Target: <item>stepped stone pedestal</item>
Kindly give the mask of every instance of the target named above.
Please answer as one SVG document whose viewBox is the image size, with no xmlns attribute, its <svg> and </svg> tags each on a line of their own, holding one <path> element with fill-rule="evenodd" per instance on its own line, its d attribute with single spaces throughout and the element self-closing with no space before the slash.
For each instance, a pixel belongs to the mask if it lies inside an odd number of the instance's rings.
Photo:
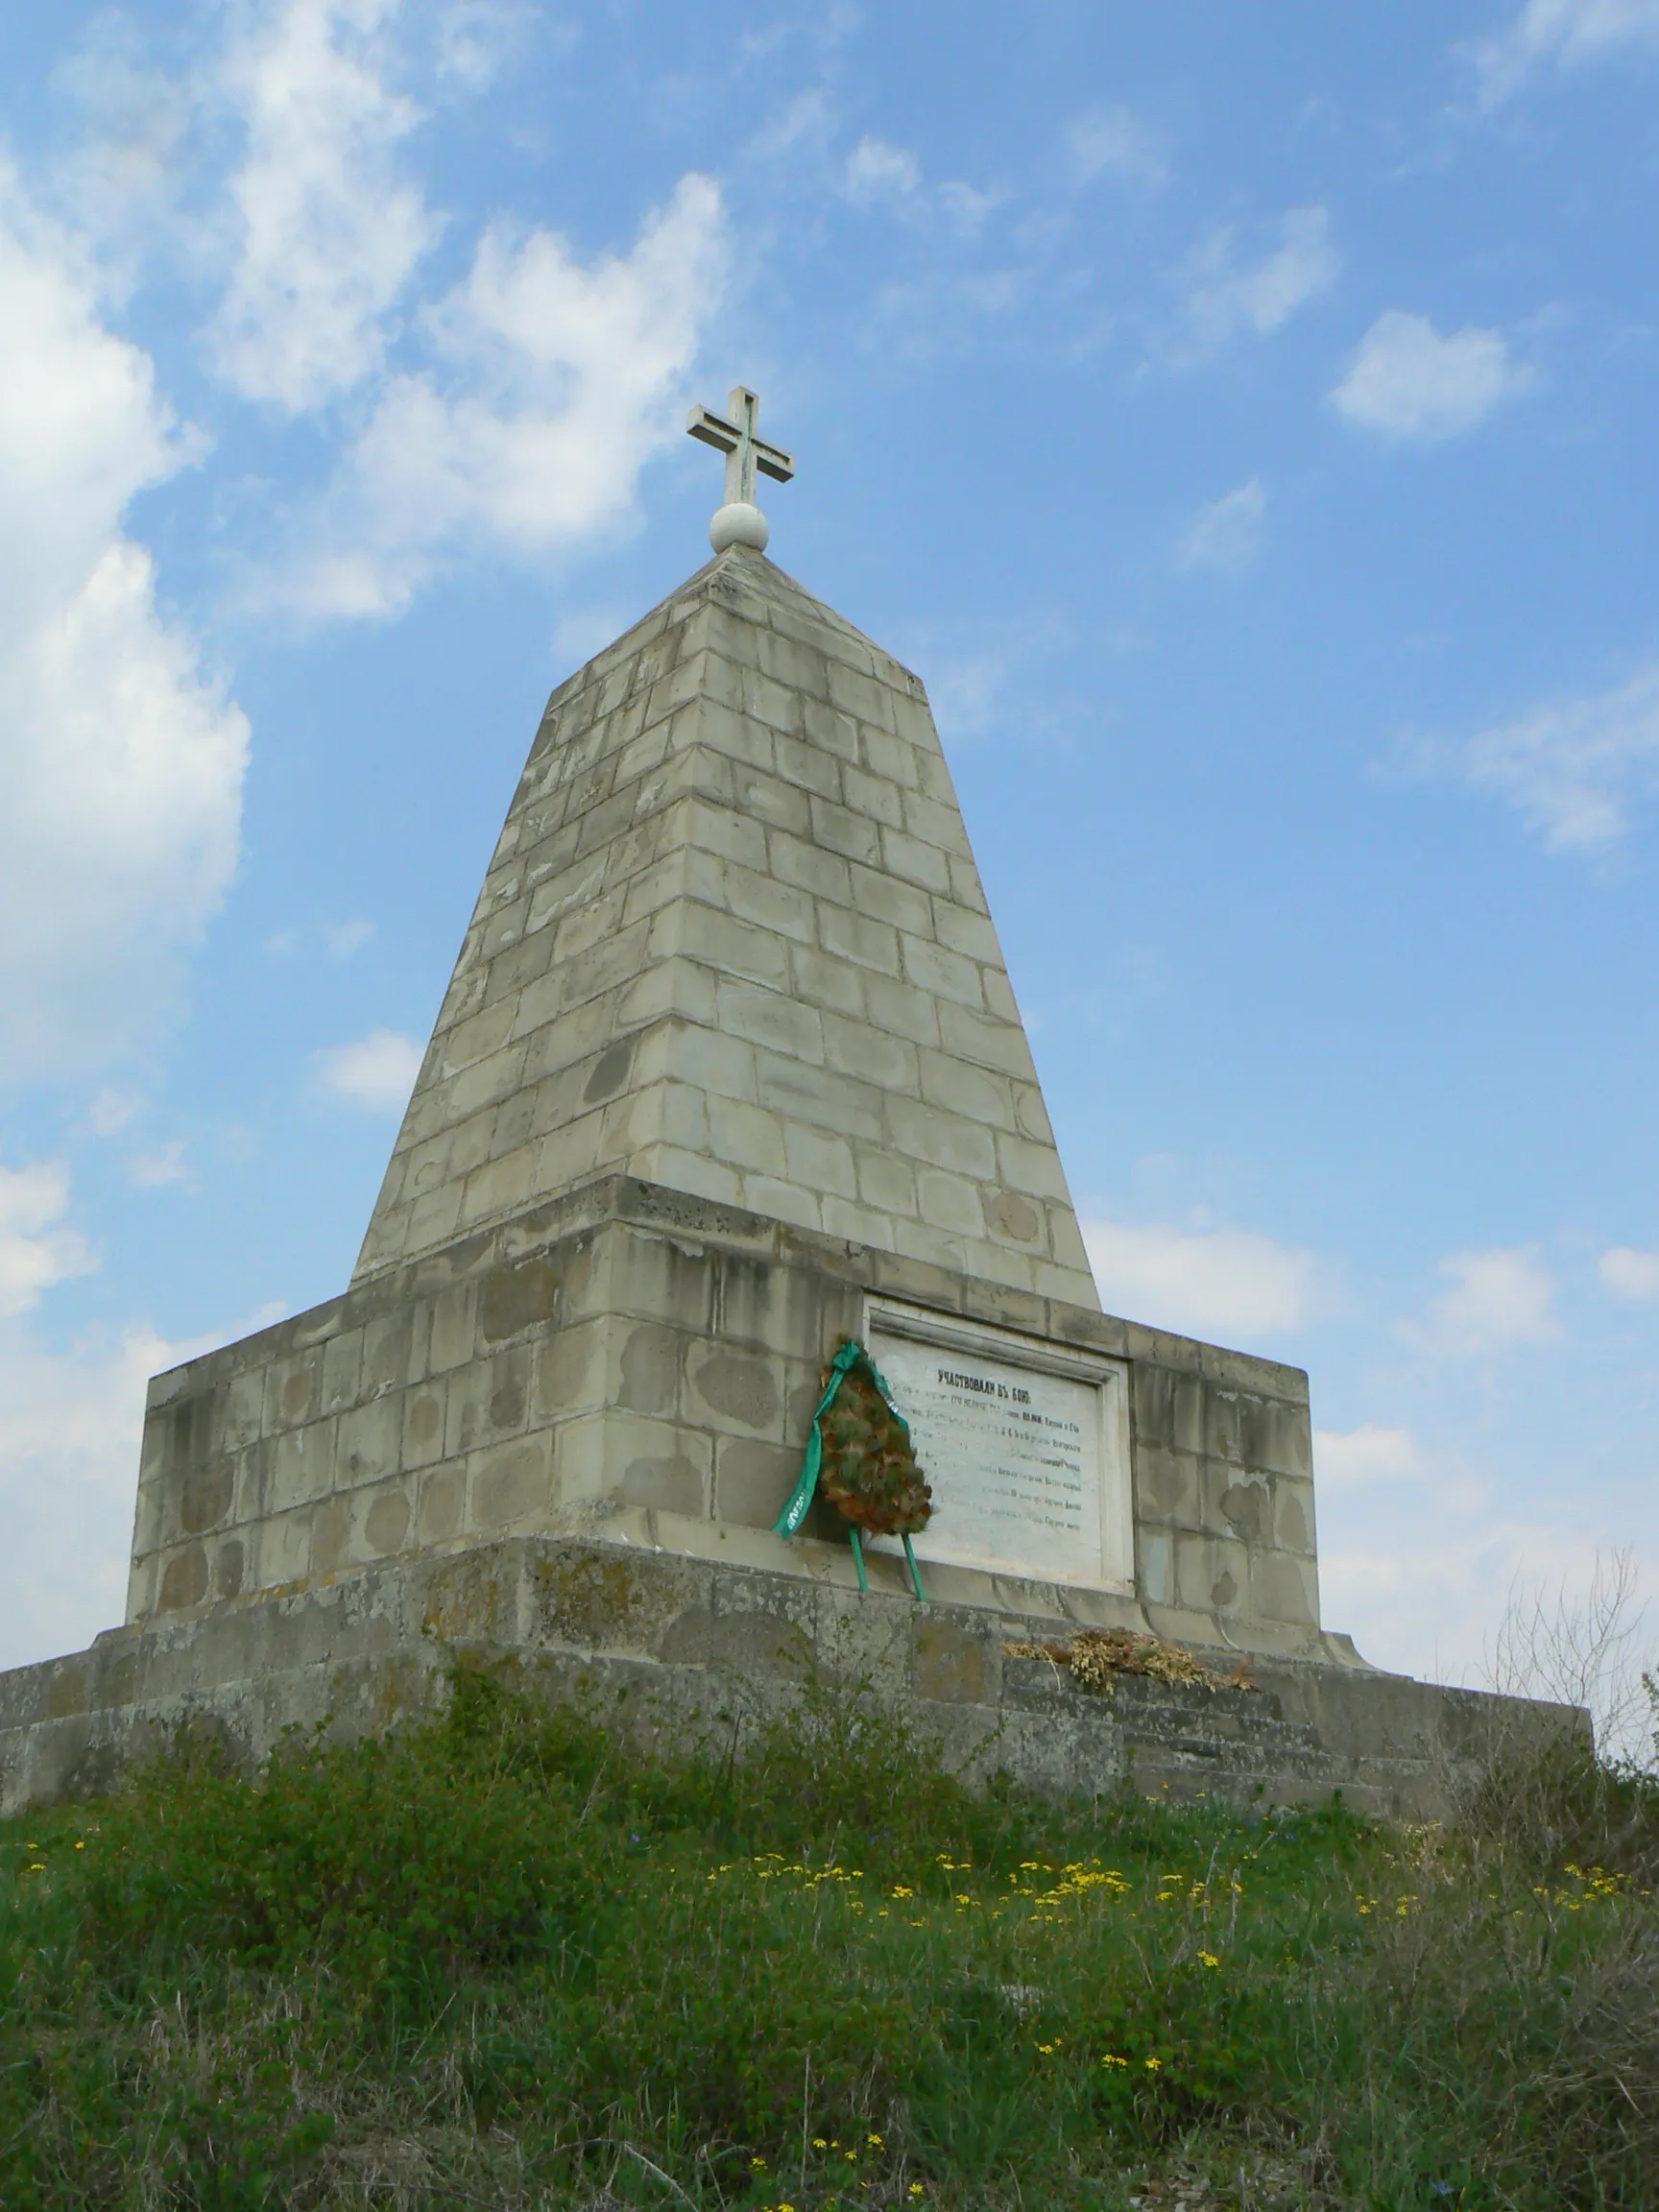
<svg viewBox="0 0 1659 2212">
<path fill-rule="evenodd" d="M 1342 1783 L 1376 1804 L 1424 1809 L 1503 1705 L 1382 1677 L 1320 1624 L 1306 1375 L 1101 1314 L 1030 1054 L 922 684 L 750 547 L 733 545 L 552 695 L 486 878 L 345 1296 L 156 1379 L 145 1423 L 127 1623 L 81 1656 L 0 1676 L 0 1802 L 100 1786 L 163 1723 L 204 1718 L 252 1756 L 293 1719 L 360 1730 L 430 1704 L 438 1637 L 527 1655 L 558 1680 L 597 1668 L 681 1716 L 786 1695 L 803 1632 L 819 1664 L 869 1666 L 878 1687 L 943 1714 L 952 1742 L 990 1722 L 1015 1771 L 1064 1787 L 1108 1787 L 1127 1770 L 1133 1711 L 1156 1779 L 1303 1795 Z M 872 1346 L 912 1425 L 937 1510 L 919 1545 L 927 1601 L 878 1551 L 861 1598 L 844 1525 L 822 1504 L 791 1540 L 772 1528 L 798 1473 L 826 1359 L 849 1334 Z M 1142 1682 L 1094 1703 L 1000 1645 L 1067 1625 L 1143 1628 L 1260 1669 L 1262 1689 L 1207 1695 Z"/>
</svg>

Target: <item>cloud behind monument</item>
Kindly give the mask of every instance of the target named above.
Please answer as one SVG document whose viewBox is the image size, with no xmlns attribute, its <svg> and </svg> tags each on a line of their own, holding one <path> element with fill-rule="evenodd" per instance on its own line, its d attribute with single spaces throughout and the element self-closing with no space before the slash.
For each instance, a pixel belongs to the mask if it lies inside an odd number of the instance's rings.
<svg viewBox="0 0 1659 2212">
<path fill-rule="evenodd" d="M 483 235 L 467 276 L 422 317 L 430 363 L 389 377 L 326 489 L 292 517 L 290 549 L 274 566 L 252 572 L 246 588 L 250 609 L 314 619 L 397 616 L 444 565 L 470 552 L 540 560 L 628 527 L 638 469 L 677 432 L 674 404 L 723 287 L 727 242 L 721 192 L 709 177 L 691 173 L 643 224 L 630 251 L 584 261 L 558 232 L 495 224 Z"/>
<path fill-rule="evenodd" d="M 1501 403 L 1526 390 L 1532 380 L 1531 369 L 1515 358 L 1502 331 L 1470 325 L 1442 336 L 1426 316 L 1392 308 L 1380 315 L 1362 338 L 1332 397 L 1335 410 L 1350 423 L 1400 443 L 1432 445 L 1476 430 Z"/>
<path fill-rule="evenodd" d="M 108 328 L 79 242 L 44 215 L 11 170 L 0 172 L 0 1084 L 96 1071 L 151 1046 L 178 1004 L 181 957 L 220 907 L 235 868 L 250 727 L 183 621 L 161 605 L 153 555 L 128 534 L 128 510 L 139 493 L 179 474 L 200 452 L 159 396 L 150 355 Z"/>
<path fill-rule="evenodd" d="M 1297 1330 L 1310 1318 L 1322 1302 L 1320 1268 L 1312 1252 L 1288 1247 L 1260 1233 L 1223 1229 L 1187 1229 L 1167 1224 L 1131 1225 L 1085 1215 L 1081 1226 L 1104 1307 L 1110 1311 L 1141 1313 L 1156 1325 L 1202 1334 L 1252 1339 Z"/>
</svg>

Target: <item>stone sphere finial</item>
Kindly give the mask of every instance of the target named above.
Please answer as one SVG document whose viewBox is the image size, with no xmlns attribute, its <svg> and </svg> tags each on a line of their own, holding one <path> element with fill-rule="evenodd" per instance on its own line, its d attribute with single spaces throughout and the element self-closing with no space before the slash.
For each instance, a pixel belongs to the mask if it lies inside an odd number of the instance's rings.
<svg viewBox="0 0 1659 2212">
<path fill-rule="evenodd" d="M 743 545 L 763 553 L 768 541 L 769 528 L 765 516 L 755 504 L 745 501 L 725 503 L 714 512 L 709 526 L 709 541 L 715 553 L 720 554 L 733 545 Z"/>
</svg>

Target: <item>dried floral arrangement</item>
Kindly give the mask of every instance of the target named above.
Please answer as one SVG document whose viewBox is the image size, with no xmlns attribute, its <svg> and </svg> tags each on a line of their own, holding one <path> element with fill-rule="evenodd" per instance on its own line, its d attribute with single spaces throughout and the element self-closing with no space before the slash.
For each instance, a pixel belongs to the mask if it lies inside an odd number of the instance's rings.
<svg viewBox="0 0 1659 2212">
<path fill-rule="evenodd" d="M 863 1533 L 900 1536 L 917 1599 L 924 1595 L 910 1539 L 926 1526 L 932 1512 L 931 1490 L 916 1459 L 909 1430 L 865 1348 L 852 1338 L 845 1340 L 822 1374 L 823 1391 L 806 1446 L 801 1478 L 774 1527 L 781 1535 L 794 1534 L 819 1487 L 847 1521 L 861 1590 L 868 1590 L 862 1541 Z"/>
<path fill-rule="evenodd" d="M 816 1417 L 822 1443 L 819 1487 L 850 1523 L 870 1533 L 904 1536 L 919 1533 L 931 1516 L 931 1490 L 916 1461 L 907 1425 L 890 1405 L 867 1358 L 849 1368 L 830 1405 Z"/>
<path fill-rule="evenodd" d="M 1069 1641 L 1007 1640 L 1001 1647 L 1007 1656 L 1046 1658 L 1057 1665 L 1067 1665 L 1076 1680 L 1087 1689 L 1109 1694 L 1117 1677 L 1135 1674 L 1167 1683 L 1214 1691 L 1224 1688 L 1256 1689 L 1242 1661 L 1226 1674 L 1217 1672 L 1181 1644 L 1146 1632 L 1124 1629 L 1084 1630 Z"/>
</svg>

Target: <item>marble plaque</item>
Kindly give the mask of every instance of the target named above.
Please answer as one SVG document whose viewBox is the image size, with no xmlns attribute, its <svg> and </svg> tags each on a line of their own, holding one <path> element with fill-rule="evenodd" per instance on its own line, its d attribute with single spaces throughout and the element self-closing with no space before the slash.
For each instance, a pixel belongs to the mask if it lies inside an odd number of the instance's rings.
<svg viewBox="0 0 1659 2212">
<path fill-rule="evenodd" d="M 917 1557 L 1043 1580 L 1121 1589 L 1132 1583 L 1126 1369 L 1117 1362 L 1005 1332 L 952 1322 L 950 1318 L 872 1300 L 866 1315 L 866 1343 L 910 1430 L 919 1462 L 932 1489 L 933 1518 L 913 1543 Z"/>
</svg>

